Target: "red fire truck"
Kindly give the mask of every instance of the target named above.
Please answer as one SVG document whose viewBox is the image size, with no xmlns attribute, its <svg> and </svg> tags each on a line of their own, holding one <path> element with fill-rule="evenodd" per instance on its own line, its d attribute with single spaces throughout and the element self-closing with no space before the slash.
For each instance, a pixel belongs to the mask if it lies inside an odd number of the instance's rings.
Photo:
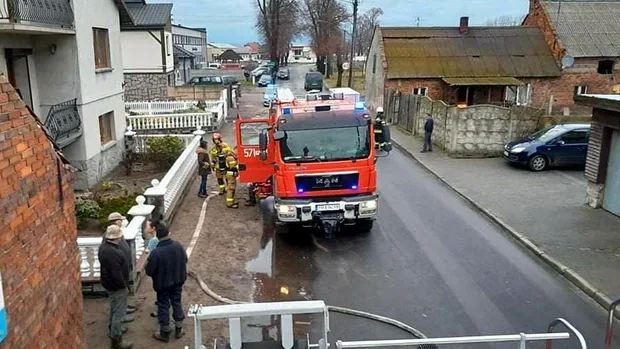
<svg viewBox="0 0 620 349">
<path fill-rule="evenodd" d="M 380 147 L 375 147 L 374 126 L 369 112 L 362 103 L 345 99 L 342 94 L 316 94 L 297 99 L 288 89 L 279 89 L 276 98 L 271 104 L 269 118 L 251 119 L 236 119 L 236 130 L 240 173 L 239 181 L 250 185 L 251 199 L 262 199 L 273 195 L 277 219 L 276 228 L 277 233 L 289 233 L 294 226 L 319 227 L 329 238 L 338 232 L 343 225 L 354 225 L 358 231 L 370 231 L 378 211 L 378 202 L 376 168 L 377 157 L 386 156 L 391 149 L 389 126 L 382 124 L 381 129 L 383 137 Z"/>
</svg>

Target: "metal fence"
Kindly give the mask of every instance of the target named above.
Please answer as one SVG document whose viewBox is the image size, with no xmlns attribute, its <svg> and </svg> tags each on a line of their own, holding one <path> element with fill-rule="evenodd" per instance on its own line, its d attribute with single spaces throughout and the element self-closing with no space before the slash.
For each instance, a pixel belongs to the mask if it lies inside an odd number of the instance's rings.
<svg viewBox="0 0 620 349">
<path fill-rule="evenodd" d="M 51 107 L 45 120 L 44 126 L 56 143 L 62 148 L 70 144 L 83 134 L 81 119 L 78 111 L 76 98 L 55 105 Z"/>
<path fill-rule="evenodd" d="M 72 9 L 70 0 L 0 0 L 0 18 L 4 19 L 8 19 L 12 22 L 25 22 L 42 23 L 53 26 L 70 29 L 74 27 L 74 14 Z"/>
</svg>

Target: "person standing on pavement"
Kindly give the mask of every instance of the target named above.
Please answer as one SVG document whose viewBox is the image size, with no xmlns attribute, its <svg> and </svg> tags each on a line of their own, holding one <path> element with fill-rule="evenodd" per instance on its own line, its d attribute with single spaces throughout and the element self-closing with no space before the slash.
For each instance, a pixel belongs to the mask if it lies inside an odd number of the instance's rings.
<svg viewBox="0 0 620 349">
<path fill-rule="evenodd" d="M 157 315 L 160 328 L 159 332 L 155 332 L 153 336 L 156 340 L 164 342 L 169 342 L 172 330 L 170 326 L 170 307 L 172 306 L 175 325 L 175 338 L 178 339 L 183 336 L 183 321 L 185 317 L 182 305 L 182 289 L 187 277 L 187 267 L 188 257 L 184 248 L 179 242 L 172 240 L 168 229 L 163 223 L 149 221 L 148 224 L 156 231 L 156 235 L 159 240 L 157 248 L 150 252 L 145 269 L 146 274 L 152 278 L 153 282 L 153 287 L 157 295 Z"/>
<path fill-rule="evenodd" d="M 120 246 L 121 239 L 123 238 L 123 233 L 120 227 L 116 225 L 111 225 L 106 229 L 105 238 L 98 251 L 98 258 L 100 265 L 100 275 L 101 284 L 107 292 L 110 303 L 110 311 L 108 325 L 112 349 L 130 349 L 133 345 L 132 343 L 123 341 L 122 334 L 127 330 L 123 328 L 123 319 L 126 315 L 128 298 L 129 292 L 128 287 L 129 273 L 129 262 L 126 257 Z"/>
<path fill-rule="evenodd" d="M 124 254 L 129 264 L 129 269 L 128 284 L 131 288 L 133 281 L 131 277 L 133 270 L 133 265 L 132 260 L 133 258 L 131 249 L 129 245 L 122 235 L 118 245 Z M 123 323 L 128 323 L 134 321 L 135 318 L 131 315 L 137 310 L 137 303 L 134 296 L 129 295 L 129 301 L 127 307 L 126 315 L 123 320 Z M 114 225 L 120 227 L 122 232 L 123 225 L 126 220 L 124 216 L 117 212 L 112 212 L 108 217 L 108 226 L 113 226 Z"/>
<path fill-rule="evenodd" d="M 432 152 L 432 135 L 434 127 L 434 122 L 433 118 L 431 114 L 428 114 L 427 117 L 424 127 L 425 134 L 424 135 L 424 143 L 423 148 L 421 152 L 423 153 L 428 152 L 426 151 Z"/>
<path fill-rule="evenodd" d="M 207 198 L 207 183 L 208 175 L 211 169 L 211 162 L 209 157 L 208 146 L 207 142 L 201 141 L 199 146 L 196 151 L 198 164 L 198 172 L 201 178 L 201 181 L 199 189 L 198 196 L 202 198 Z"/>
<path fill-rule="evenodd" d="M 226 169 L 226 156 L 227 152 L 233 150 L 227 143 L 223 142 L 222 137 L 220 133 L 214 133 L 212 138 L 214 145 L 210 152 L 210 158 L 212 170 L 214 171 L 217 179 L 220 195 L 224 194 L 226 189 L 226 185 L 224 180 Z"/>
</svg>

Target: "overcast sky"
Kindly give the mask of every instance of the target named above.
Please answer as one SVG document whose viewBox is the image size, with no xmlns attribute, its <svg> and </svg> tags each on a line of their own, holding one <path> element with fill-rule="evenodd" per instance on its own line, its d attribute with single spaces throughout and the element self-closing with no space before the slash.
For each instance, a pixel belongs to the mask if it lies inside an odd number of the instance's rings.
<svg viewBox="0 0 620 349">
<path fill-rule="evenodd" d="M 381 18 L 381 25 L 402 26 L 416 26 L 416 17 L 420 17 L 420 26 L 457 26 L 461 16 L 470 16 L 470 25 L 482 25 L 489 19 L 502 16 L 515 16 L 526 15 L 528 8 L 528 0 L 360 0 L 360 9 L 362 13 L 372 7 L 381 7 L 385 13 Z M 210 42 L 235 44 L 240 45 L 250 41 L 258 41 L 259 38 L 254 27 L 255 21 L 255 8 L 256 0 L 147 0 L 148 3 L 165 2 L 174 4 L 173 15 L 174 23 L 192 27 L 202 27 L 207 29 Z M 340 0 L 350 6 L 351 0 Z"/>
</svg>

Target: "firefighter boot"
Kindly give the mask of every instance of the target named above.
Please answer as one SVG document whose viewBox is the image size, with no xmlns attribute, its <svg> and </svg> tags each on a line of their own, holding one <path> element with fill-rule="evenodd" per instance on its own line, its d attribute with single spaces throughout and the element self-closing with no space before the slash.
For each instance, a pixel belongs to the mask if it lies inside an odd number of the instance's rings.
<svg viewBox="0 0 620 349">
<path fill-rule="evenodd" d="M 238 203 L 235 197 L 236 187 L 236 178 L 233 176 L 227 176 L 227 181 L 226 202 L 226 206 L 229 208 L 235 208 L 235 209 L 239 207 Z"/>
<path fill-rule="evenodd" d="M 114 349 L 130 349 L 133 347 L 133 343 L 129 342 L 123 341 L 122 336 L 120 337 L 111 339 L 112 341 L 111 348 Z"/>
<path fill-rule="evenodd" d="M 170 330 L 166 331 L 164 329 L 160 329 L 160 331 L 158 332 L 153 333 L 153 338 L 159 341 L 167 343 L 170 341 L 170 336 L 171 332 Z"/>
</svg>

